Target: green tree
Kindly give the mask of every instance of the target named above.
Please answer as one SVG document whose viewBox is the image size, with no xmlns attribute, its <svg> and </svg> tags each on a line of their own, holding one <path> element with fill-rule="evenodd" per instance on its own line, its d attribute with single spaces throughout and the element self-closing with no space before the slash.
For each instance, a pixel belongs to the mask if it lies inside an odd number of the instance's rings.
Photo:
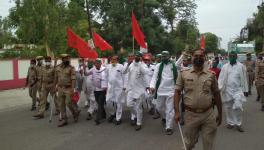
<svg viewBox="0 0 264 150">
<path fill-rule="evenodd" d="M 215 34 L 208 32 L 206 33 L 204 33 L 205 39 L 205 50 L 208 52 L 217 52 L 219 50 L 218 43 L 218 38 Z"/>
</svg>

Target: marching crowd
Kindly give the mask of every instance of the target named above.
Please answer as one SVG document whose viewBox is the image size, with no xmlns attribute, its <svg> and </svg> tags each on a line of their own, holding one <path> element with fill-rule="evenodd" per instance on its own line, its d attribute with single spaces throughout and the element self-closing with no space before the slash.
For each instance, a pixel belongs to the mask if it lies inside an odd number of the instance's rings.
<svg viewBox="0 0 264 150">
<path fill-rule="evenodd" d="M 163 51 L 155 57 L 148 53 L 144 54 L 137 52 L 134 54 L 129 54 L 125 63 L 121 64 L 117 55 L 112 56 L 109 64 L 102 64 L 100 59 L 93 60 L 80 58 L 78 67 L 74 68 L 71 64 L 69 55 L 65 54 L 61 55 L 61 63 L 52 65 L 52 58 L 39 56 L 35 59 L 31 59 L 26 83 L 29 88 L 29 94 L 32 99 L 32 106 L 31 110 L 37 110 L 37 112 L 33 117 L 36 119 L 44 118 L 45 110 L 48 110 L 52 101 L 55 106 L 55 111 L 54 115 L 58 115 L 59 121 L 58 127 L 62 127 L 68 124 L 66 105 L 72 114 L 74 121 L 77 122 L 80 112 L 80 101 L 73 101 L 73 97 L 80 95 L 82 91 L 85 96 L 85 105 L 87 109 L 87 120 L 94 120 L 97 126 L 105 119 L 118 125 L 122 124 L 122 116 L 125 106 L 129 109 L 131 125 L 138 131 L 142 129 L 143 119 L 143 103 L 146 103 L 148 113 L 153 116 L 153 119 L 160 119 L 165 128 L 165 133 L 169 135 L 173 134 L 174 121 L 178 124 L 184 125 L 184 141 L 186 145 L 186 149 L 191 150 L 197 142 L 200 134 L 203 140 L 204 150 L 209 150 L 213 149 L 217 128 L 221 123 L 222 119 L 222 105 L 225 111 L 227 128 L 231 129 L 234 128 L 243 133 L 242 122 L 243 103 L 248 95 L 251 95 L 251 89 L 254 80 L 259 94 L 257 100 L 262 100 L 262 111 L 264 111 L 264 62 L 261 53 L 256 62 L 252 61 L 249 53 L 247 59 L 243 64 L 238 61 L 236 52 L 229 53 L 229 61 L 224 64 L 216 56 L 209 65 L 203 50 L 198 49 L 191 52 L 185 52 L 177 59 L 171 56 L 168 51 Z M 52 96 L 52 100 L 47 99 Z"/>
</svg>

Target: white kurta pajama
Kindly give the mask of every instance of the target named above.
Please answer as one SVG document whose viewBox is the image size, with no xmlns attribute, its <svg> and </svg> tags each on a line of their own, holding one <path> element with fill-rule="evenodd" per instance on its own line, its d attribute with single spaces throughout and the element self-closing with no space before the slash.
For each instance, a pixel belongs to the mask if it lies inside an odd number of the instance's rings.
<svg viewBox="0 0 264 150">
<path fill-rule="evenodd" d="M 131 113 L 131 120 L 137 119 L 137 125 L 141 125 L 142 124 L 143 114 L 142 103 L 144 99 L 145 95 L 146 88 L 148 87 L 146 77 L 147 71 L 143 65 L 145 65 L 143 63 L 139 62 L 140 63 L 133 62 L 129 67 L 125 68 L 125 69 L 124 73 L 128 73 L 128 79 L 126 87 L 127 97 L 127 105 L 130 109 Z"/>
<path fill-rule="evenodd" d="M 244 65 L 238 62 L 232 66 L 230 63 L 225 64 L 222 69 L 220 73 L 219 80 L 218 78 L 219 87 L 221 94 L 223 105 L 225 109 L 226 115 L 226 120 L 227 124 L 240 126 L 242 123 L 242 114 L 243 108 L 242 106 L 246 99 L 244 95 L 244 92 L 248 92 L 247 74 L 246 69 Z"/>
<path fill-rule="evenodd" d="M 150 65 L 145 64 L 144 66 L 146 67 L 147 72 L 146 77 L 147 81 L 147 85 L 150 85 L 151 80 L 153 76 L 155 68 L 155 65 L 150 64 Z M 155 106 L 153 102 L 154 95 L 149 92 L 151 91 L 146 91 L 145 94 L 146 101 L 148 106 L 149 110 L 154 108 Z"/>
<path fill-rule="evenodd" d="M 166 117 L 166 129 L 171 129 L 173 128 L 174 114 L 175 116 L 174 109 L 174 98 L 173 100 L 175 89 L 175 83 L 173 73 L 173 67 L 171 63 L 166 64 L 168 65 L 165 64 L 161 75 L 161 81 L 157 91 L 156 107 L 158 111 L 162 116 L 165 120 Z M 150 86 L 150 88 L 156 88 L 156 84 L 158 77 L 158 75 L 160 64 L 158 64 L 155 69 L 154 74 L 151 81 Z"/>
<path fill-rule="evenodd" d="M 114 116 L 115 114 L 116 120 L 116 121 L 120 121 L 122 116 L 122 105 L 124 102 L 124 90 L 123 92 L 124 84 L 123 67 L 124 66 L 120 64 L 116 64 L 116 66 L 114 66 L 111 64 L 107 66 L 106 72 L 108 80 L 108 86 L 106 98 L 107 108 L 109 114 Z"/>
<path fill-rule="evenodd" d="M 86 75 L 84 79 L 83 90 L 85 95 L 88 108 L 87 112 L 91 114 L 93 114 L 96 109 L 97 111 L 97 104 L 95 100 L 94 91 L 94 87 L 92 81 L 92 74 L 88 75 Z M 86 72 L 89 72 L 90 71 L 87 67 L 86 70 Z"/>
</svg>

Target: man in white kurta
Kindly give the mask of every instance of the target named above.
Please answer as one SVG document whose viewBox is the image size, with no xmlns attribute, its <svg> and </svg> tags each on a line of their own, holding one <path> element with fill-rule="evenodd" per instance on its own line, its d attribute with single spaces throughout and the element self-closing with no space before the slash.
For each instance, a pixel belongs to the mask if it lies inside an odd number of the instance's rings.
<svg viewBox="0 0 264 150">
<path fill-rule="evenodd" d="M 162 62 L 157 65 L 155 69 L 154 74 L 151 81 L 150 86 L 152 92 L 156 91 L 156 96 L 157 98 L 156 103 L 156 107 L 162 117 L 162 122 L 166 124 L 165 126 L 166 134 L 169 135 L 173 134 L 173 130 L 174 108 L 174 102 L 173 98 L 175 90 L 175 86 L 177 70 L 175 64 L 169 60 L 169 52 L 163 50 L 162 55 Z M 160 68 L 163 66 L 163 69 Z M 158 83 L 160 84 L 158 86 L 157 82 Z"/>
<path fill-rule="evenodd" d="M 151 59 L 150 55 L 144 55 L 143 58 L 144 63 L 145 63 L 144 67 L 146 68 L 147 72 L 146 77 L 147 81 L 147 85 L 150 85 L 150 82 L 154 73 L 155 67 L 156 66 L 151 64 Z M 148 109 L 150 115 L 154 115 L 155 111 L 155 106 L 153 102 L 154 95 L 149 91 L 146 91 L 145 93 L 145 97 Z"/>
<path fill-rule="evenodd" d="M 124 102 L 124 90 L 123 92 L 124 84 L 123 67 L 124 66 L 116 62 L 118 62 L 118 58 L 117 56 L 113 56 L 111 62 L 112 63 L 108 65 L 106 70 L 108 85 L 107 94 L 106 96 L 107 110 L 110 115 L 110 116 L 108 119 L 109 122 L 112 122 L 114 118 L 116 118 L 115 123 L 116 125 L 120 125 L 121 124 L 122 110 L 122 105 Z"/>
<path fill-rule="evenodd" d="M 221 94 L 223 105 L 225 109 L 226 115 L 227 128 L 232 129 L 230 128 L 236 127 L 238 131 L 243 132 L 245 132 L 244 131 L 241 125 L 242 125 L 242 113 L 243 109 L 242 105 L 246 100 L 245 96 L 248 96 L 248 91 L 247 74 L 245 66 L 236 60 L 237 59 L 237 55 L 234 51 L 229 54 L 229 63 L 225 64 L 221 70 L 218 82 L 219 84 L 219 88 L 221 92 Z"/>
<path fill-rule="evenodd" d="M 145 64 L 140 61 L 141 57 L 141 54 L 139 53 L 138 52 L 135 56 L 135 60 L 130 64 L 128 64 L 124 71 L 125 74 L 128 73 L 128 79 L 126 93 L 127 91 L 127 106 L 129 107 L 131 114 L 131 123 L 132 125 L 136 125 L 135 129 L 136 131 L 140 130 L 142 125 L 143 113 L 142 104 L 145 96 L 145 92 L 148 87 L 146 77 L 147 72 L 144 66 L 143 65 Z"/>
<path fill-rule="evenodd" d="M 96 125 L 99 125 L 101 122 L 101 120 L 106 118 L 105 106 L 106 98 L 107 83 L 106 68 L 102 66 L 101 60 L 100 59 L 96 59 L 94 66 L 94 67 L 84 74 L 89 75 L 91 75 L 92 82 L 94 89 L 94 94 L 97 105 L 97 109 L 95 121 Z"/>
<path fill-rule="evenodd" d="M 88 107 L 87 112 L 88 114 L 86 119 L 89 120 L 93 119 L 92 118 L 92 114 L 96 111 L 94 110 L 97 110 L 97 104 L 95 100 L 94 92 L 94 88 L 92 80 L 92 70 L 91 70 L 93 67 L 93 61 L 89 60 L 88 61 L 85 72 L 85 76 L 83 85 L 83 89 L 85 96 L 86 100 L 85 101 L 85 105 Z M 90 72 L 90 74 L 88 74 L 86 73 Z"/>
</svg>

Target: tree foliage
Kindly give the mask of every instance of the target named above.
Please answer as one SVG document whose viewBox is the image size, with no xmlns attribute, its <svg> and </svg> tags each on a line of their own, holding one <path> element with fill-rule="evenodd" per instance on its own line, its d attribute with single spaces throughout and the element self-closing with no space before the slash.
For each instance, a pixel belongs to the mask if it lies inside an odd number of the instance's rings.
<svg viewBox="0 0 264 150">
<path fill-rule="evenodd" d="M 248 40 L 251 41 L 255 41 L 255 46 L 256 52 L 259 52 L 264 51 L 264 3 L 261 4 L 263 5 L 258 6 L 258 12 L 253 15 L 253 19 L 254 19 L 252 23 L 247 24 L 248 32 L 249 30 L 249 35 Z"/>
<path fill-rule="evenodd" d="M 122 47 L 127 51 L 131 51 L 133 46 L 131 30 L 131 12 L 134 12 L 141 27 L 145 35 L 148 46 L 150 52 L 154 53 L 158 53 L 163 50 L 171 51 L 172 54 L 180 53 L 186 46 L 193 48 L 197 48 L 197 39 L 199 32 L 195 18 L 195 10 L 197 6 L 194 0 L 109 0 L 87 0 L 90 8 L 92 30 L 97 32 L 114 47 L 114 51 L 106 53 L 99 53 L 102 57 L 114 53 L 118 53 Z M 66 28 L 69 26 L 79 35 L 86 40 L 88 40 L 88 30 L 89 24 L 87 20 L 86 7 L 85 0 L 15 0 L 15 6 L 10 9 L 10 14 L 6 19 L 8 23 L 8 28 L 4 31 L 15 31 L 15 36 L 18 43 L 40 45 L 45 48 L 47 55 L 58 54 L 62 52 L 67 52 L 73 55 L 77 55 L 74 50 L 67 48 Z M 135 43 L 135 49 L 138 50 L 139 46 Z M 209 48 L 213 50 L 215 48 Z"/>
</svg>

